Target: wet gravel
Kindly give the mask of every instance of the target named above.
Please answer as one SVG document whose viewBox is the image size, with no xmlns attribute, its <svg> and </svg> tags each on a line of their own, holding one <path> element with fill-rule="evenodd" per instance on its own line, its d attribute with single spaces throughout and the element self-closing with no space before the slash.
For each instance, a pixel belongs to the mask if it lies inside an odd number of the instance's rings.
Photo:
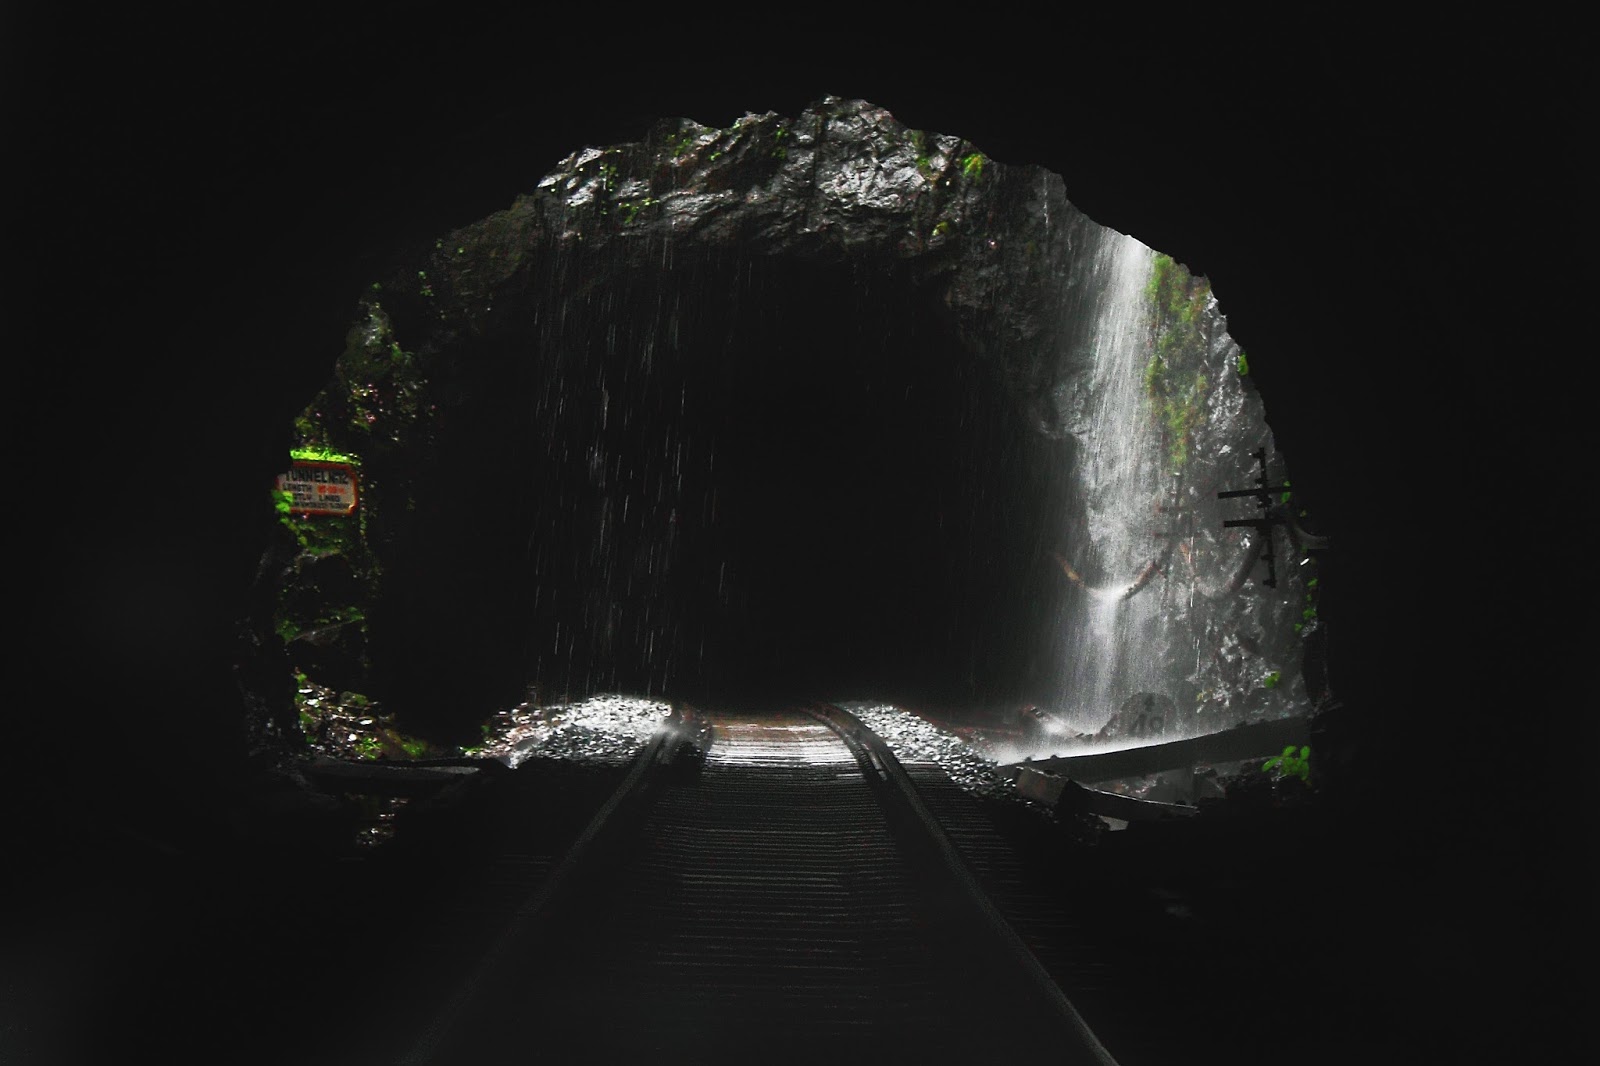
<svg viewBox="0 0 1600 1066">
<path fill-rule="evenodd" d="M 1029 804 L 1016 790 L 1013 782 L 998 771 L 998 764 L 975 749 L 960 737 L 912 713 L 890 705 L 858 701 L 838 704 L 857 717 L 883 739 L 902 762 L 932 762 L 937 764 L 961 787 L 979 797 Z"/>
<path fill-rule="evenodd" d="M 494 715 L 485 727 L 485 744 L 471 750 L 471 754 L 499 759 L 513 768 L 530 759 L 558 759 L 600 765 L 628 763 L 640 752 L 672 709 L 664 702 L 616 694 L 601 694 L 573 703 L 537 706 L 526 702 Z"/>
</svg>

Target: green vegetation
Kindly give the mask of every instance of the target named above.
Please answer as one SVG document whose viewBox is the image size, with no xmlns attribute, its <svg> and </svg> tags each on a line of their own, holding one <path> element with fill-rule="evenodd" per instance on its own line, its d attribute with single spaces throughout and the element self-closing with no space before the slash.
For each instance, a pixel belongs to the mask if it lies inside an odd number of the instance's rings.
<svg viewBox="0 0 1600 1066">
<path fill-rule="evenodd" d="M 355 454 L 370 455 L 375 445 L 396 440 L 422 418 L 425 382 L 419 374 L 422 369 L 418 354 L 403 348 L 394 334 L 386 310 L 370 293 L 364 302 L 368 322 L 352 331 L 345 353 L 336 365 L 336 378 L 294 422 L 298 444 L 295 458 L 314 458 L 329 461 L 356 462 Z M 418 272 L 425 296 L 433 295 L 424 271 Z"/>
<path fill-rule="evenodd" d="M 1167 255 L 1158 253 L 1154 258 L 1151 275 L 1145 290 L 1146 298 L 1154 303 L 1162 314 L 1173 317 L 1181 324 L 1188 325 L 1198 322 L 1209 302 L 1211 293 L 1209 282 L 1202 278 L 1195 278 L 1180 264 Z"/>
<path fill-rule="evenodd" d="M 1249 372 L 1247 357 L 1245 352 L 1242 349 L 1237 356 L 1236 365 L 1237 371 L 1241 377 L 1248 376 Z"/>
<path fill-rule="evenodd" d="M 441 753 L 441 749 L 425 739 L 407 734 L 396 728 L 391 715 L 384 712 L 377 702 L 358 692 L 334 690 L 310 680 L 303 672 L 296 671 L 296 698 L 300 729 L 315 749 L 323 754 L 346 759 L 421 759 Z"/>
<path fill-rule="evenodd" d="M 358 517 L 335 515 L 305 515 L 293 511 L 288 493 L 273 489 L 271 493 L 274 509 L 280 523 L 291 532 L 300 551 L 315 555 L 365 553 L 360 547 L 360 521 Z"/>
<path fill-rule="evenodd" d="M 1263 772 L 1274 772 L 1278 779 L 1296 777 L 1309 784 L 1310 764 L 1309 766 L 1310 749 L 1308 745 L 1297 748 L 1290 744 L 1280 755 L 1267 760 L 1262 766 Z"/>
<path fill-rule="evenodd" d="M 1153 350 L 1144 370 L 1144 386 L 1163 429 L 1170 463 L 1180 471 L 1186 463 L 1194 434 L 1204 420 L 1209 383 L 1203 371 L 1210 342 L 1210 325 L 1204 313 L 1210 302 L 1209 282 L 1195 278 L 1167 255 L 1157 254 L 1144 292 L 1150 309 Z"/>
<path fill-rule="evenodd" d="M 1187 461 L 1189 444 L 1194 430 L 1203 417 L 1202 403 L 1206 387 L 1206 378 L 1198 373 L 1191 379 L 1187 388 L 1181 392 L 1164 397 L 1161 406 L 1161 416 L 1164 423 L 1169 444 L 1169 457 L 1174 468 L 1182 468 Z"/>
<path fill-rule="evenodd" d="M 1313 578 L 1306 585 L 1307 591 L 1304 598 L 1305 604 L 1302 610 L 1301 620 L 1294 624 L 1294 631 L 1299 634 L 1308 626 L 1314 623 L 1318 619 L 1317 598 L 1319 594 L 1318 579 Z"/>
<path fill-rule="evenodd" d="M 359 459 L 352 455 L 319 446 L 303 446 L 292 448 L 289 453 L 291 460 L 332 462 L 359 465 Z"/>
<path fill-rule="evenodd" d="M 986 158 L 979 152 L 974 152 L 963 157 L 960 164 L 962 173 L 965 178 L 975 183 L 982 181 Z"/>
<path fill-rule="evenodd" d="M 1153 357 L 1146 365 L 1143 376 L 1143 382 L 1146 393 L 1153 397 L 1157 395 L 1161 386 L 1166 368 L 1165 362 L 1158 357 Z"/>
<path fill-rule="evenodd" d="M 1276 688 L 1281 681 L 1281 672 L 1275 671 L 1265 676 L 1262 681 L 1263 687 L 1269 689 Z"/>
<path fill-rule="evenodd" d="M 929 153 L 925 131 L 919 130 L 914 130 L 909 133 L 916 156 L 915 161 L 919 172 L 923 178 L 931 183 L 937 175 Z"/>
<path fill-rule="evenodd" d="M 370 608 L 375 599 L 382 569 L 366 538 L 369 511 L 384 492 L 371 475 L 367 460 L 419 419 L 423 384 L 416 376 L 417 357 L 401 347 L 375 294 L 366 295 L 367 323 L 352 330 L 346 352 L 337 365 L 335 378 L 293 422 L 297 441 L 289 453 L 288 460 L 349 464 L 356 469 L 358 508 L 352 516 L 295 513 L 290 495 L 274 488 L 270 497 L 277 520 L 292 536 L 299 555 L 279 597 L 272 628 L 287 643 L 309 630 L 344 624 L 364 635 Z M 342 573 L 336 598 L 323 593 L 318 573 Z M 316 570 L 312 563 L 337 558 L 332 570 Z"/>
<path fill-rule="evenodd" d="M 627 201 L 619 205 L 618 209 L 623 225 L 630 225 L 635 222 L 640 212 L 660 202 L 653 197 L 645 197 L 639 200 Z"/>
<path fill-rule="evenodd" d="M 426 742 L 396 732 L 372 701 L 360 693 L 332 691 L 307 678 L 297 639 L 310 630 L 338 627 L 331 654 L 347 657 L 353 666 L 360 666 L 371 618 L 377 613 L 383 578 L 381 547 L 368 533 L 382 527 L 375 515 L 401 513 L 415 506 L 413 480 L 421 475 L 410 465 L 395 461 L 400 441 L 429 440 L 439 411 L 427 376 L 430 366 L 427 354 L 405 348 L 383 303 L 383 289 L 367 289 L 361 294 L 364 317 L 351 328 L 333 378 L 294 419 L 289 460 L 346 463 L 357 469 L 358 510 L 352 515 L 309 515 L 292 512 L 292 498 L 275 490 L 270 495 L 274 516 L 293 537 L 294 557 L 279 586 L 271 628 L 290 648 L 290 657 L 298 669 L 296 702 L 301 727 L 321 751 L 345 758 L 417 758 Z M 427 272 L 419 272 L 418 281 L 427 283 Z"/>
<path fill-rule="evenodd" d="M 696 131 L 688 128 L 668 137 L 665 143 L 674 158 L 679 158 L 688 152 L 694 147 L 697 136 Z"/>
</svg>

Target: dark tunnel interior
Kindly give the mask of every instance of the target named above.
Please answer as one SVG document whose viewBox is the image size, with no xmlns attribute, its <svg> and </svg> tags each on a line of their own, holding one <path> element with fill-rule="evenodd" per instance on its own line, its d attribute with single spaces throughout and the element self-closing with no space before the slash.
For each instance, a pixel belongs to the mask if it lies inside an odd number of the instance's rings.
<svg viewBox="0 0 1600 1066">
<path fill-rule="evenodd" d="M 1051 442 L 1036 438 L 992 369 L 963 347 L 939 301 L 904 272 L 874 264 L 706 257 L 659 272 L 637 271 L 574 300 L 553 294 L 534 334 L 451 353 L 456 401 L 440 419 L 434 461 L 416 480 L 417 508 L 406 551 L 390 561 L 373 621 L 374 659 L 388 665 L 378 681 L 412 722 L 460 733 L 530 685 L 555 696 L 610 689 L 709 701 L 876 694 L 958 701 L 1015 695 L 1028 680 L 1031 643 L 1057 592 L 1043 561 L 1052 537 Z"/>
</svg>

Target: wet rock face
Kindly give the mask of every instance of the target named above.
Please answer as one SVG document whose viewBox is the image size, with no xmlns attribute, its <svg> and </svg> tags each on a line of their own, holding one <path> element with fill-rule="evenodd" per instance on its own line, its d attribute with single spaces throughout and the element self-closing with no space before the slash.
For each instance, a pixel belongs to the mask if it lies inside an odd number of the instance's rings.
<svg viewBox="0 0 1600 1066">
<path fill-rule="evenodd" d="M 368 542 L 382 565 L 382 592 L 368 614 L 373 690 L 414 723 L 460 732 L 520 698 L 530 680 L 547 698 L 607 690 L 717 698 L 745 690 L 925 692 L 990 697 L 1040 684 L 1055 668 L 1037 635 L 1053 623 L 1064 583 L 1049 554 L 1061 530 L 1062 476 L 1074 456 L 1072 309 L 1093 281 L 1084 256 L 1100 229 L 1067 202 L 1060 177 L 1036 168 L 1001 166 L 958 137 L 910 130 L 871 104 L 827 98 L 797 117 L 747 116 L 726 130 L 666 120 L 639 143 L 577 151 L 508 209 L 444 237 L 368 291 L 334 379 L 300 420 L 301 438 L 361 456 Z"/>
<path fill-rule="evenodd" d="M 643 270 L 668 272 L 680 263 L 775 257 L 893 277 L 925 293 L 943 309 L 966 349 L 998 363 L 1005 377 L 1032 398 L 1054 373 L 1049 357 L 1065 290 L 1084 278 L 1071 264 L 1073 250 L 1096 226 L 1067 202 L 1061 177 L 1036 168 L 1005 167 L 959 137 L 910 130 L 868 103 L 827 98 L 797 118 L 749 115 L 724 131 L 681 120 L 663 122 L 641 143 L 576 152 L 510 208 L 440 240 L 415 272 L 384 286 L 380 301 L 423 358 L 468 339 L 484 341 L 525 335 L 531 318 L 556 300 L 566 308 L 595 297 L 614 298 L 614 288 Z"/>
</svg>

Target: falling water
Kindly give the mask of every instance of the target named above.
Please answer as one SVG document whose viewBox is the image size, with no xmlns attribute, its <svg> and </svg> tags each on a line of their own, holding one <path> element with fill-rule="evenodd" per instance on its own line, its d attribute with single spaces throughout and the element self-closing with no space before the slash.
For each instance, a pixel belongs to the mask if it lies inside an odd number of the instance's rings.
<svg viewBox="0 0 1600 1066">
<path fill-rule="evenodd" d="M 1089 295 L 1077 312 L 1093 325 L 1085 346 L 1088 366 L 1075 376 L 1082 394 L 1074 432 L 1078 444 L 1076 505 L 1061 561 L 1076 585 L 1067 602 L 1063 629 L 1066 645 L 1064 712 L 1076 729 L 1096 730 L 1135 692 L 1165 692 L 1165 649 L 1172 636 L 1162 610 L 1157 575 L 1171 540 L 1165 506 L 1174 494 L 1176 477 L 1166 461 L 1160 423 L 1153 411 L 1144 380 L 1151 349 L 1151 328 L 1147 290 L 1152 271 L 1153 251 L 1131 237 L 1105 229 L 1095 253 Z"/>
</svg>

